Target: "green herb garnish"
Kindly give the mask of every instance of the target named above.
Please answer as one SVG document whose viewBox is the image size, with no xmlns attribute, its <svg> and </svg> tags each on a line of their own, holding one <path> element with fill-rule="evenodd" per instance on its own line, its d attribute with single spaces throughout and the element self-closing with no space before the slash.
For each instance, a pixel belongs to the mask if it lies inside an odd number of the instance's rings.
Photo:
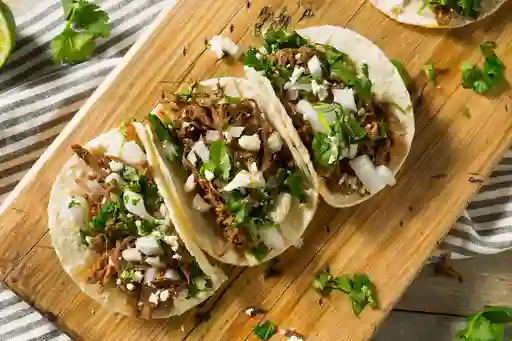
<svg viewBox="0 0 512 341">
<path fill-rule="evenodd" d="M 265 32 L 263 39 L 264 39 L 263 45 L 266 49 L 268 53 L 273 53 L 279 50 L 286 48 L 298 48 L 308 44 L 308 41 L 295 32 L 289 32 L 285 30 L 276 30 L 271 28 Z"/>
<path fill-rule="evenodd" d="M 96 46 L 96 39 L 100 37 L 108 37 L 110 34 L 109 19 L 108 14 L 97 5 L 86 0 L 61 0 L 65 16 L 67 23 L 64 29 L 51 43 L 52 57 L 55 62 L 70 63 L 83 61 L 90 58 Z"/>
<path fill-rule="evenodd" d="M 505 67 L 501 60 L 497 56 L 494 51 L 496 48 L 496 42 L 488 41 L 483 43 L 480 47 L 485 59 L 484 62 L 483 70 L 477 66 L 468 61 L 463 62 L 461 66 L 462 80 L 462 86 L 465 88 L 470 88 L 480 94 L 485 94 L 499 87 L 504 81 L 504 71 Z"/>
<path fill-rule="evenodd" d="M 277 326 L 273 323 L 268 320 L 263 323 L 259 325 L 253 327 L 253 331 L 260 339 L 265 341 L 270 339 L 276 332 L 277 330 Z"/>
<path fill-rule="evenodd" d="M 412 80 L 403 63 L 397 60 L 392 59 L 391 62 L 395 67 L 400 75 L 406 86 L 407 87 L 409 87 L 411 83 Z"/>
<path fill-rule="evenodd" d="M 269 251 L 268 247 L 262 242 L 261 241 L 258 245 L 250 249 L 250 253 L 259 261 L 257 262 L 262 262 L 268 253 Z"/>
<path fill-rule="evenodd" d="M 470 316 L 466 319 L 467 325 L 463 329 L 458 332 L 454 341 L 504 341 L 505 325 L 512 323 L 512 308 L 506 307 L 486 307 L 486 308 L 474 315 Z"/>
<path fill-rule="evenodd" d="M 80 202 L 74 199 L 70 201 L 68 205 L 68 209 L 69 209 L 76 206 L 81 206 Z"/>
<path fill-rule="evenodd" d="M 480 0 L 426 0 L 427 5 L 434 9 L 447 11 L 448 10 L 452 10 L 456 12 L 461 15 L 470 17 L 477 18 L 481 9 L 481 5 Z"/>
<path fill-rule="evenodd" d="M 437 69 L 435 63 L 428 63 L 423 66 L 423 70 L 425 73 L 429 82 L 436 84 L 437 80 L 437 74 L 438 76 Z"/>
<path fill-rule="evenodd" d="M 375 287 L 367 275 L 363 274 L 357 274 L 351 278 L 345 275 L 339 276 L 334 276 L 325 270 L 317 273 L 313 282 L 312 286 L 323 295 L 328 295 L 333 291 L 342 291 L 350 297 L 353 310 L 357 317 L 367 305 L 374 309 L 378 309 L 378 304 L 377 295 Z"/>
<path fill-rule="evenodd" d="M 216 140 L 211 143 L 210 148 L 210 159 L 212 163 L 215 167 L 216 174 L 217 174 L 224 180 L 229 180 L 230 176 L 230 172 L 232 168 L 231 158 L 229 154 L 228 149 L 224 140 Z"/>
</svg>

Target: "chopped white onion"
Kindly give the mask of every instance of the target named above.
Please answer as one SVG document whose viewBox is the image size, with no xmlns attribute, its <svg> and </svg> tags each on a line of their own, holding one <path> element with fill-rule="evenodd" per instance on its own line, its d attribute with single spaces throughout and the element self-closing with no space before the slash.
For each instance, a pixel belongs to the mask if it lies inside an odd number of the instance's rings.
<svg viewBox="0 0 512 341">
<path fill-rule="evenodd" d="M 186 192 L 190 192 L 193 191 L 196 185 L 196 183 L 195 176 L 192 174 L 190 174 L 185 183 L 184 187 Z"/>
<path fill-rule="evenodd" d="M 150 268 L 145 271 L 143 281 L 145 283 L 149 283 L 155 279 L 156 278 L 156 274 L 157 272 L 155 268 Z"/>
<path fill-rule="evenodd" d="M 206 285 L 207 283 L 205 279 L 201 277 L 195 280 L 196 285 L 198 289 L 198 290 L 203 291 L 206 289 Z"/>
<path fill-rule="evenodd" d="M 312 85 L 307 83 L 298 83 L 292 84 L 294 83 L 287 82 L 286 84 L 285 82 L 284 89 L 287 90 L 292 90 L 301 91 L 312 92 L 313 90 Z"/>
<path fill-rule="evenodd" d="M 355 158 L 357 156 L 358 148 L 358 144 L 350 144 L 348 147 L 348 153 L 347 157 L 351 159 Z"/>
<path fill-rule="evenodd" d="M 362 155 L 355 158 L 349 162 L 356 175 L 362 183 L 365 188 L 372 194 L 376 193 L 383 189 L 387 184 L 378 173 L 375 166 L 368 155 Z"/>
<path fill-rule="evenodd" d="M 135 248 L 145 255 L 150 256 L 154 256 L 162 254 L 162 250 L 157 240 L 154 236 L 150 235 L 146 236 L 140 237 L 136 240 L 135 244 Z"/>
<path fill-rule="evenodd" d="M 120 162 L 115 160 L 111 160 L 109 163 L 109 168 L 110 168 L 112 172 L 120 172 L 122 171 L 124 167 L 123 163 Z"/>
<path fill-rule="evenodd" d="M 201 159 L 204 163 L 205 162 L 209 160 L 210 152 L 208 148 L 204 142 L 200 140 L 198 141 L 196 141 L 192 147 L 191 151 L 195 152 Z"/>
<path fill-rule="evenodd" d="M 171 249 L 175 252 L 178 250 L 179 246 L 179 240 L 177 236 L 175 235 L 167 235 L 169 236 L 165 236 L 162 238 L 164 242 L 170 246 L 171 246 Z"/>
<path fill-rule="evenodd" d="M 308 68 L 311 75 L 315 77 L 321 77 L 322 75 L 322 66 L 320 61 L 316 55 L 309 59 L 309 60 L 307 63 Z"/>
<path fill-rule="evenodd" d="M 232 140 L 234 138 L 239 138 L 242 134 L 245 127 L 241 126 L 230 126 L 224 131 L 224 135 L 228 142 Z"/>
<path fill-rule="evenodd" d="M 181 278 L 180 275 L 177 270 L 171 269 L 167 269 L 164 273 L 164 278 L 174 280 L 178 280 Z"/>
<path fill-rule="evenodd" d="M 267 227 L 262 227 L 258 229 L 258 234 L 262 241 L 266 245 L 270 248 L 276 250 L 281 250 L 285 248 L 285 242 L 280 232 L 277 227 L 272 226 Z"/>
<path fill-rule="evenodd" d="M 312 87 L 312 92 L 317 95 L 320 100 L 321 101 L 325 100 L 328 97 L 329 93 L 329 84 L 325 81 L 321 84 L 320 84 L 315 80 L 314 79 L 311 83 Z"/>
<path fill-rule="evenodd" d="M 295 84 L 305 71 L 306 71 L 304 67 L 302 67 L 296 66 L 293 71 L 289 81 L 291 84 Z"/>
<path fill-rule="evenodd" d="M 204 201 L 204 199 L 198 194 L 197 193 L 193 199 L 193 207 L 197 210 L 201 212 L 207 212 L 211 207 L 211 205 L 210 205 Z"/>
<path fill-rule="evenodd" d="M 300 100 L 296 106 L 296 110 L 303 115 L 305 120 L 309 121 L 311 125 L 314 132 L 319 132 L 326 133 L 330 131 L 330 126 L 336 119 L 336 115 L 334 111 L 324 112 L 320 113 L 315 110 L 311 103 L 305 100 Z"/>
<path fill-rule="evenodd" d="M 154 257 L 147 257 L 145 260 L 145 262 L 155 268 L 161 268 L 165 266 L 165 265 L 160 259 L 160 257 L 156 256 Z"/>
<path fill-rule="evenodd" d="M 211 171 L 209 170 L 205 170 L 204 173 L 205 179 L 209 181 L 211 181 L 215 178 L 215 174 Z"/>
<path fill-rule="evenodd" d="M 382 180 L 384 182 L 388 185 L 393 186 L 396 184 L 396 180 L 392 172 L 388 167 L 384 165 L 376 166 L 377 172 Z"/>
<path fill-rule="evenodd" d="M 117 173 L 110 173 L 110 174 L 106 176 L 104 181 L 108 184 L 114 182 L 115 180 L 118 184 L 123 183 L 123 180 L 121 176 Z"/>
<path fill-rule="evenodd" d="M 285 218 L 288 214 L 291 208 L 292 202 L 292 196 L 288 193 L 280 193 L 276 200 L 276 203 L 273 209 L 270 214 L 270 215 L 272 219 L 275 223 L 281 223 Z"/>
<path fill-rule="evenodd" d="M 124 250 L 123 250 L 121 254 L 123 259 L 129 262 L 141 262 L 142 260 L 142 254 L 135 248 L 129 248 Z"/>
<path fill-rule="evenodd" d="M 216 54 L 218 59 L 221 59 L 224 55 L 226 53 L 232 57 L 236 59 L 236 58 L 240 57 L 242 51 L 241 51 L 240 47 L 229 38 L 217 35 L 211 38 L 209 45 L 210 45 L 210 50 Z"/>
<path fill-rule="evenodd" d="M 144 152 L 140 146 L 134 141 L 127 141 L 123 146 L 121 152 L 121 158 L 126 161 L 134 163 L 138 162 L 142 162 L 146 161 L 146 156 Z"/>
<path fill-rule="evenodd" d="M 260 138 L 258 134 L 255 134 L 251 135 L 245 135 L 240 137 L 238 141 L 239 146 L 242 148 L 249 151 L 253 151 L 254 152 L 259 151 L 261 143 L 261 142 Z"/>
<path fill-rule="evenodd" d="M 277 152 L 281 150 L 282 146 L 282 140 L 278 133 L 275 131 L 268 137 L 267 144 L 268 142 L 268 146 L 272 152 Z"/>
<path fill-rule="evenodd" d="M 196 165 L 196 164 L 198 160 L 197 161 L 197 156 L 195 152 L 194 151 L 190 151 L 188 155 L 187 156 L 187 160 L 194 165 Z"/>
<path fill-rule="evenodd" d="M 129 190 L 125 190 L 123 194 L 123 198 L 126 209 L 131 213 L 146 220 L 155 221 L 155 218 L 150 215 L 147 211 L 144 204 L 144 200 L 143 195 Z"/>
<path fill-rule="evenodd" d="M 254 172 L 250 172 L 243 170 L 238 173 L 235 176 L 223 189 L 223 191 L 231 191 L 235 189 L 242 188 L 250 188 L 265 187 L 265 180 L 263 174 L 259 171 Z"/>
<path fill-rule="evenodd" d="M 221 133 L 219 131 L 215 130 L 208 130 L 206 133 L 205 138 L 207 141 L 212 142 L 218 140 L 220 140 L 222 137 Z"/>
<path fill-rule="evenodd" d="M 351 111 L 356 112 L 358 111 L 357 108 L 353 89 L 347 88 L 343 88 L 345 89 L 332 89 L 333 96 L 334 98 L 334 102 L 340 104 L 343 108 Z"/>
</svg>

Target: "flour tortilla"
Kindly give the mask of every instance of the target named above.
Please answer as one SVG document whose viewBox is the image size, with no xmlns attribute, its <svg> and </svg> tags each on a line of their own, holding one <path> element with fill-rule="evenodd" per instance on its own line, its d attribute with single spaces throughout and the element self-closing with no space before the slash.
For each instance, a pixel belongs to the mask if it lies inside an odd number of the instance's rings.
<svg viewBox="0 0 512 341">
<path fill-rule="evenodd" d="M 428 7 L 423 8 L 424 6 L 424 0 L 371 0 L 371 3 L 378 9 L 392 19 L 407 24 L 421 26 L 432 28 L 454 28 L 464 26 L 484 19 L 496 12 L 508 0 L 482 0 L 482 9 L 478 18 L 476 19 L 460 16 L 458 15 L 454 16 L 448 25 L 439 25 L 436 19 L 435 13 Z M 406 2 L 406 6 L 402 5 Z"/>
<path fill-rule="evenodd" d="M 87 277 L 89 265 L 97 261 L 98 255 L 82 244 L 79 231 L 87 216 L 87 205 L 84 199 L 79 194 L 83 192 L 77 185 L 75 181 L 76 177 L 84 178 L 89 170 L 83 161 L 74 155 L 63 167 L 56 179 L 51 191 L 48 209 L 49 227 L 53 246 L 64 269 L 81 289 L 92 298 L 100 303 L 108 310 L 130 316 L 136 316 L 137 312 L 136 307 L 138 299 L 129 296 L 115 285 L 108 287 L 89 283 Z M 212 289 L 208 291 L 202 291 L 194 298 L 186 299 L 186 292 L 182 292 L 179 297 L 174 298 L 174 305 L 172 309 L 155 308 L 152 318 L 166 318 L 183 313 L 204 301 L 218 289 L 226 279 L 223 272 L 210 264 L 207 257 L 195 243 L 188 233 L 189 229 L 183 225 L 187 222 L 180 216 L 180 212 L 169 208 L 172 203 L 172 197 L 166 185 L 162 171 L 156 161 L 155 152 L 144 127 L 139 123 L 132 123 L 135 127 L 139 138 L 144 146 L 146 157 L 152 169 L 155 181 L 164 200 L 177 233 L 190 253 L 195 259 L 202 270 L 212 280 Z M 89 150 L 102 150 L 108 155 L 120 157 L 123 143 L 127 141 L 119 129 L 115 129 L 104 134 L 89 142 L 85 147 Z M 68 206 L 71 200 L 79 200 L 82 204 L 71 208 L 78 214 L 70 214 Z"/>
<path fill-rule="evenodd" d="M 396 68 L 379 48 L 369 40 L 355 32 L 344 28 L 332 26 L 321 26 L 297 30 L 297 33 L 312 43 L 328 44 L 345 53 L 358 65 L 367 64 L 370 78 L 373 84 L 372 90 L 377 100 L 397 104 L 391 109 L 397 121 L 389 125 L 390 130 L 400 134 L 391 150 L 391 159 L 388 166 L 395 175 L 402 166 L 410 150 L 415 130 L 413 107 L 408 90 Z M 363 197 L 356 193 L 347 196 L 343 194 L 330 191 L 315 171 L 313 178 L 319 183 L 319 192 L 327 203 L 336 207 L 348 207 L 356 205 L 370 198 L 375 194 L 369 194 Z M 285 108 L 281 105 L 279 109 L 283 129 L 309 168 L 313 167 L 308 151 L 302 142 Z M 246 77 L 265 91 L 268 95 L 277 98 L 270 82 L 258 72 L 251 68 L 246 68 Z"/>
<path fill-rule="evenodd" d="M 190 233 L 194 238 L 197 244 L 210 255 L 221 262 L 241 266 L 255 266 L 267 261 L 279 255 L 291 246 L 301 247 L 302 243 L 302 236 L 307 226 L 313 217 L 316 210 L 318 199 L 315 183 L 311 176 L 315 170 L 303 161 L 281 123 L 278 111 L 281 105 L 279 101 L 268 97 L 256 86 L 247 80 L 233 77 L 222 77 L 201 82 L 200 85 L 215 90 L 218 84 L 224 88 L 225 94 L 229 96 L 255 100 L 262 112 L 266 114 L 268 120 L 275 128 L 289 148 L 298 166 L 303 173 L 305 178 L 310 184 L 310 189 L 306 192 L 308 203 L 301 204 L 295 199 L 291 209 L 284 223 L 279 226 L 286 244 L 285 248 L 278 250 L 271 250 L 260 263 L 249 252 L 244 256 L 239 255 L 235 250 L 228 248 L 225 240 L 215 232 L 211 225 L 216 223 L 206 219 L 203 215 L 191 207 L 194 194 L 185 192 L 184 185 L 188 175 L 183 169 L 182 164 L 175 162 L 171 163 L 165 158 L 160 144 L 148 125 L 147 128 L 155 147 L 158 149 L 158 154 L 159 163 L 167 165 L 166 179 L 174 195 L 172 208 L 181 211 L 188 220 L 187 226 L 191 226 Z"/>
</svg>

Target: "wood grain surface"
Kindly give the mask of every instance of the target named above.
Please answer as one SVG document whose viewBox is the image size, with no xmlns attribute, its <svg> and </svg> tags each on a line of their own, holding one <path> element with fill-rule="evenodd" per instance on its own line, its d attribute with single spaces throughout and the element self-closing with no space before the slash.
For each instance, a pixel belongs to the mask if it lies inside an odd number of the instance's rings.
<svg viewBox="0 0 512 341">
<path fill-rule="evenodd" d="M 299 3 L 294 0 L 187 0 L 179 2 L 174 10 L 164 11 L 130 51 L 123 62 L 87 102 L 4 203 L 0 211 L 0 277 L 16 292 L 50 317 L 76 340 L 256 340 L 250 329 L 264 318 L 270 319 L 283 328 L 295 328 L 312 341 L 341 340 L 360 341 L 369 339 L 376 327 L 392 308 L 423 265 L 425 260 L 478 188 L 478 184 L 468 182 L 470 172 L 485 177 L 510 144 L 512 131 L 512 99 L 508 88 L 501 96 L 483 97 L 461 88 L 459 66 L 463 60 L 482 61 L 478 45 L 489 38 L 498 42 L 498 53 L 506 65 L 512 65 L 512 7 L 510 3 L 497 15 L 477 25 L 454 31 L 433 31 L 403 26 L 391 21 L 363 0 L 318 0 Z M 425 91 L 413 93 L 418 103 L 416 110 L 416 136 L 410 155 L 398 177 L 398 184 L 355 208 L 339 210 L 321 204 L 306 234 L 303 248 L 286 251 L 277 265 L 283 271 L 281 276 L 264 279 L 265 266 L 247 269 L 232 269 L 231 281 L 199 310 L 206 321 L 198 322 L 197 309 L 174 320 L 148 322 L 115 315 L 104 310 L 79 290 L 63 272 L 53 251 L 47 231 L 46 207 L 52 182 L 64 163 L 71 156 L 70 143 L 83 143 L 128 119 L 144 117 L 156 101 L 163 86 L 177 88 L 191 81 L 216 75 L 241 74 L 241 67 L 227 61 L 217 61 L 214 55 L 205 51 L 205 40 L 217 34 L 225 34 L 245 46 L 260 42 L 253 34 L 253 27 L 263 6 L 272 6 L 276 12 L 285 9 L 291 14 L 293 27 L 304 27 L 322 24 L 345 26 L 364 35 L 379 45 L 390 58 L 402 60 L 414 78 L 416 88 Z M 343 295 L 335 294 L 323 300 L 310 288 L 314 273 L 329 264 L 333 273 L 366 272 L 375 282 L 380 294 L 381 310 L 365 311 L 359 319 L 353 315 L 349 303 Z M 433 60 L 450 71 L 440 76 L 437 86 L 427 85 L 421 71 L 423 64 Z M 270 310 L 266 317 L 250 318 L 243 313 L 251 304 Z M 298 22 L 306 6 L 312 6 L 316 15 Z M 508 80 L 512 75 L 511 67 L 506 70 Z M 468 109 L 472 117 L 463 115 Z"/>
</svg>

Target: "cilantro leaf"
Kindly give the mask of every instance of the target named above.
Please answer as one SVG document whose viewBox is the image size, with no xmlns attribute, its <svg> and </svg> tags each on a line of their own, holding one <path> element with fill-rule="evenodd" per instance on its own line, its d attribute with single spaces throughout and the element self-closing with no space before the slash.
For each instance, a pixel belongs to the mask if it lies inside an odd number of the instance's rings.
<svg viewBox="0 0 512 341">
<path fill-rule="evenodd" d="M 210 156 L 211 160 L 215 166 L 216 171 L 224 180 L 228 180 L 230 176 L 230 172 L 232 168 L 231 158 L 229 154 L 228 149 L 224 140 L 216 140 L 211 143 L 210 148 Z"/>
<path fill-rule="evenodd" d="M 93 34 L 85 32 L 77 32 L 68 27 L 63 30 L 63 32 L 54 39 L 51 43 L 52 56 L 54 61 L 59 61 L 65 63 L 79 62 L 88 59 L 91 55 L 96 46 Z"/>
<path fill-rule="evenodd" d="M 412 81 L 410 76 L 402 62 L 393 59 L 391 62 L 395 67 L 400 75 L 406 86 L 407 87 L 409 87 Z"/>
<path fill-rule="evenodd" d="M 178 138 L 177 137 L 172 129 L 168 129 L 164 124 L 156 115 L 150 114 L 148 116 L 148 120 L 151 127 L 157 137 L 162 143 L 162 147 L 165 154 L 170 161 L 175 161 L 180 157 L 182 153 L 182 149 L 178 142 Z"/>
<path fill-rule="evenodd" d="M 248 200 L 243 194 L 237 191 L 233 191 L 226 196 L 225 205 L 228 211 L 234 215 L 236 219 L 235 226 L 240 226 L 247 222 L 250 211 Z"/>
<path fill-rule="evenodd" d="M 268 340 L 275 334 L 277 330 L 277 326 L 273 323 L 268 320 L 261 324 L 253 327 L 253 331 L 260 339 L 264 341 Z"/>
<path fill-rule="evenodd" d="M 286 48 L 298 48 L 307 44 L 308 44 L 308 41 L 294 31 L 293 32 L 289 32 L 285 30 L 278 30 L 270 28 L 265 34 L 263 38 L 264 40 L 263 44 L 266 49 L 268 53 L 273 53 L 279 50 Z"/>
<path fill-rule="evenodd" d="M 512 313 L 512 309 L 507 307 L 486 307 L 481 311 L 474 315 L 468 317 L 466 326 L 458 332 L 455 341 L 502 341 L 504 338 L 504 333 L 505 325 L 511 322 Z"/>
<path fill-rule="evenodd" d="M 423 66 L 423 70 L 427 76 L 428 81 L 434 84 L 436 84 L 437 76 L 437 70 L 435 64 L 436 63 L 428 63 Z"/>
<path fill-rule="evenodd" d="M 368 64 L 362 64 L 361 69 L 362 75 L 358 76 L 357 81 L 354 85 L 354 89 L 359 97 L 364 103 L 369 104 L 372 98 L 372 83 L 369 77 Z"/>
<path fill-rule="evenodd" d="M 291 195 L 297 198 L 302 202 L 306 202 L 307 198 L 305 193 L 303 189 L 303 185 L 304 179 L 302 172 L 298 169 L 294 169 L 294 170 L 290 172 L 287 178 L 285 179 L 284 184 L 287 189 Z"/>
<path fill-rule="evenodd" d="M 108 37 L 110 33 L 110 28 L 108 22 L 109 18 L 107 13 L 101 10 L 99 6 L 86 0 L 62 0 L 63 9 L 67 24 L 63 30 L 51 43 L 52 58 L 56 62 L 69 63 L 80 62 L 90 58 L 96 46 L 95 39 L 99 37 Z"/>
<path fill-rule="evenodd" d="M 262 262 L 268 253 L 269 251 L 268 247 L 262 242 L 261 241 L 258 245 L 250 249 L 250 253 L 260 262 Z"/>
<path fill-rule="evenodd" d="M 312 147 L 315 160 L 319 165 L 323 167 L 327 167 L 337 161 L 339 157 L 339 146 L 337 143 L 333 143 L 332 139 L 330 139 L 328 135 L 320 132 L 318 132 L 313 135 Z"/>
</svg>

